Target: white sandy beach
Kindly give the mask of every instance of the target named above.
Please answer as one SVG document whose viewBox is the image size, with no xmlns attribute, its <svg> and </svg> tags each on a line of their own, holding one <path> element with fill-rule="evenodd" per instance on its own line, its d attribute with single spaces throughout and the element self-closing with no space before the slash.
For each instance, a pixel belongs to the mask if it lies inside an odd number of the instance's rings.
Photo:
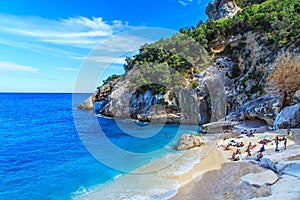
<svg viewBox="0 0 300 200">
<path fill-rule="evenodd" d="M 275 146 L 273 138 L 278 134 L 280 135 L 285 134 L 285 130 L 281 130 L 277 132 L 270 132 L 258 133 L 253 137 L 245 137 L 238 139 L 248 144 L 250 140 L 253 144 L 258 144 L 252 151 L 252 156 L 247 158 L 246 147 L 242 148 L 241 161 L 231 161 L 231 155 L 237 149 L 235 147 L 228 151 L 224 151 L 224 145 L 234 138 L 232 138 L 225 140 L 219 140 L 213 151 L 209 154 L 207 158 L 202 160 L 188 173 L 183 176 L 183 180 L 184 184 L 180 187 L 179 191 L 171 200 L 194 199 L 256 199 L 299 199 L 300 195 L 299 177 L 294 177 L 299 175 L 300 165 L 299 139 L 295 135 L 288 139 L 287 149 L 284 150 L 282 141 L 279 145 L 280 152 L 274 152 Z M 263 138 L 269 138 L 272 142 L 266 145 L 265 146 L 266 150 L 264 153 L 264 158 L 274 160 L 274 163 L 285 164 L 289 162 L 294 165 L 293 172 L 280 174 L 277 173 L 278 179 L 273 185 L 263 184 L 259 186 L 255 185 L 249 185 L 242 181 L 242 177 L 248 174 L 253 173 L 257 174 L 269 170 L 269 169 L 260 166 L 255 160 L 261 145 L 257 143 Z M 267 180 L 269 177 L 262 177 Z M 299 130 L 294 130 L 294 132 L 299 132 Z"/>
<path fill-rule="evenodd" d="M 257 143 L 263 138 L 267 138 L 271 140 L 265 147 L 264 157 L 274 159 L 278 163 L 289 160 L 293 162 L 299 163 L 300 156 L 299 147 L 299 138 L 294 137 L 288 138 L 288 145 L 286 150 L 283 149 L 283 142 L 279 144 L 280 152 L 273 151 L 275 147 L 273 139 L 278 134 L 285 134 L 284 129 L 279 132 L 270 132 L 258 133 L 253 137 L 242 137 L 238 139 L 239 134 L 233 134 L 231 138 L 224 140 L 225 134 L 217 134 L 211 137 L 204 146 L 173 154 L 168 154 L 160 159 L 158 159 L 141 168 L 136 170 L 132 173 L 127 174 L 112 182 L 90 192 L 83 196 L 76 198 L 79 199 L 155 199 L 170 199 L 174 200 L 197 199 L 236 199 L 269 198 L 281 196 L 283 191 L 289 195 L 289 199 L 294 199 L 300 196 L 300 186 L 292 188 L 287 186 L 294 185 L 300 182 L 298 177 L 286 174 L 276 174 L 278 180 L 274 185 L 262 184 L 260 186 L 248 184 L 242 181 L 242 177 L 250 173 L 262 173 L 270 170 L 260 166 L 255 160 L 258 151 L 261 145 Z M 248 144 L 250 140 L 253 144 L 258 144 L 252 151 L 252 156 L 247 158 L 246 147 L 241 148 L 242 153 L 240 161 L 231 161 L 232 152 L 236 151 L 236 146 L 228 151 L 224 151 L 224 145 L 234 138 L 242 141 Z M 299 167 L 293 173 L 299 173 Z M 157 166 L 164 166 L 160 168 Z M 284 191 L 281 187 L 284 187 Z"/>
</svg>

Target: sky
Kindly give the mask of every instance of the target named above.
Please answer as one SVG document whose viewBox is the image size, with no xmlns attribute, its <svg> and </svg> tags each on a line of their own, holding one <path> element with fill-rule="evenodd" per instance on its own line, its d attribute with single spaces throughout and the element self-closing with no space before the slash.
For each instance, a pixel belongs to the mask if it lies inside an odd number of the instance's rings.
<svg viewBox="0 0 300 200">
<path fill-rule="evenodd" d="M 70 1 L 66 0 L 0 0 L 0 92 L 92 92 L 108 75 L 124 73 L 123 66 L 125 58 L 134 55 L 142 44 L 156 41 L 170 36 L 183 27 L 195 26 L 200 20 L 204 21 L 208 18 L 205 13 L 206 6 L 211 0 L 114 0 L 107 1 L 99 0 Z"/>
</svg>

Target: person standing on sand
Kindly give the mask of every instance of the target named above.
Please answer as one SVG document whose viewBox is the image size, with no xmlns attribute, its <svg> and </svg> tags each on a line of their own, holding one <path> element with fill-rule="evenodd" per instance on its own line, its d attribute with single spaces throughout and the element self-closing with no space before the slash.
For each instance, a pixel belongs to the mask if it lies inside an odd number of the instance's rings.
<svg viewBox="0 0 300 200">
<path fill-rule="evenodd" d="M 283 137 L 284 145 L 284 149 L 286 149 L 287 141 L 287 139 L 284 135 Z"/>
<path fill-rule="evenodd" d="M 264 152 L 265 150 L 264 144 L 262 144 L 262 145 L 259 152 Z"/>
<path fill-rule="evenodd" d="M 251 147 L 252 145 L 250 141 L 249 143 L 246 150 L 247 154 L 247 157 L 251 156 Z"/>
<path fill-rule="evenodd" d="M 292 133 L 290 128 L 288 128 L 287 131 L 287 136 L 290 137 L 291 137 Z"/>
<path fill-rule="evenodd" d="M 275 139 L 275 144 L 276 146 L 275 151 L 279 151 L 278 147 L 279 143 L 279 137 L 277 135 Z"/>
</svg>

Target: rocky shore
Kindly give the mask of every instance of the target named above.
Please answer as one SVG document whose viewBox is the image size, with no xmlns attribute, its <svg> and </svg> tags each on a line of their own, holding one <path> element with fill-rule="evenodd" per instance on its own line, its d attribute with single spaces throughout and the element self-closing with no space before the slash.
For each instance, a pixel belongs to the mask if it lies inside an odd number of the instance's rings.
<svg viewBox="0 0 300 200">
<path fill-rule="evenodd" d="M 254 137 L 249 138 L 239 134 L 221 134 L 221 139 L 219 139 L 211 152 L 206 158 L 201 160 L 189 173 L 184 175 L 191 178 L 184 180 L 182 186 L 177 194 L 171 200 L 188 199 L 265 199 L 299 199 L 300 195 L 300 188 L 299 184 L 300 172 L 300 155 L 299 151 L 300 145 L 300 139 L 299 137 L 300 129 L 293 129 L 293 135 L 288 138 L 287 148 L 285 149 L 282 141 L 279 145 L 279 151 L 274 151 L 275 148 L 274 139 L 277 135 L 281 136 L 286 134 L 286 130 L 271 131 L 254 134 Z M 225 151 L 227 144 L 233 140 L 242 141 L 247 144 L 251 141 L 253 145 L 257 145 L 252 151 L 252 155 L 247 157 L 246 147 L 241 147 L 240 161 L 232 161 L 231 157 L 232 153 L 236 151 L 237 147 L 233 147 L 229 150 Z M 266 149 L 261 159 L 257 160 L 258 152 L 261 146 L 258 142 L 264 138 L 268 138 L 271 142 L 265 146 Z M 218 156 L 212 152 L 217 152 Z M 217 166 L 219 167 L 211 167 L 211 165 Z M 204 168 L 198 166 L 205 166 Z"/>
</svg>

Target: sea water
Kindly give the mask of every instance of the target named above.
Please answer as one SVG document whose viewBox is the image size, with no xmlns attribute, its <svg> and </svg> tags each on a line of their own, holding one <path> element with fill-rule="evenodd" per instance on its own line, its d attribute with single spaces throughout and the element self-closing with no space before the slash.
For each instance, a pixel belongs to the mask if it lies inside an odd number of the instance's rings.
<svg viewBox="0 0 300 200">
<path fill-rule="evenodd" d="M 0 199 L 75 199 L 93 193 L 96 189 L 110 187 L 112 191 L 124 192 L 125 199 L 129 188 L 121 189 L 129 182 L 136 180 L 136 176 L 130 176 L 130 172 L 141 169 L 148 164 L 152 169 L 164 163 L 170 163 L 183 156 L 174 150 L 179 137 L 185 133 L 197 133 L 197 127 L 171 124 L 159 124 L 150 126 L 146 124 L 138 124 L 132 127 L 133 119 L 116 120 L 98 115 L 94 112 L 78 110 L 75 105 L 87 98 L 89 94 L 79 94 L 74 102 L 73 94 L 11 93 L 0 93 L 0 142 Z M 152 184 L 149 194 L 144 193 L 144 198 L 159 194 L 157 185 L 168 179 L 161 180 L 161 176 L 156 176 L 160 173 L 164 176 L 181 171 L 189 170 L 197 159 L 189 156 L 190 161 L 184 160 L 178 162 L 166 171 L 165 165 L 152 171 L 148 169 L 146 179 L 147 184 Z M 128 156 L 142 155 L 141 159 L 124 158 L 131 162 L 125 163 L 122 155 L 116 154 L 106 147 L 98 144 L 105 139 L 122 151 L 132 153 Z M 139 197 L 143 188 L 136 188 L 127 195 Z M 166 188 L 164 192 L 171 192 L 177 186 Z M 103 134 L 99 135 L 99 126 Z M 153 130 L 153 134 L 147 132 Z M 121 159 L 115 159 L 117 155 Z M 74 115 L 77 120 L 74 121 Z M 119 187 L 117 191 L 115 187 Z M 112 161 L 113 163 L 105 162 Z"/>
</svg>

